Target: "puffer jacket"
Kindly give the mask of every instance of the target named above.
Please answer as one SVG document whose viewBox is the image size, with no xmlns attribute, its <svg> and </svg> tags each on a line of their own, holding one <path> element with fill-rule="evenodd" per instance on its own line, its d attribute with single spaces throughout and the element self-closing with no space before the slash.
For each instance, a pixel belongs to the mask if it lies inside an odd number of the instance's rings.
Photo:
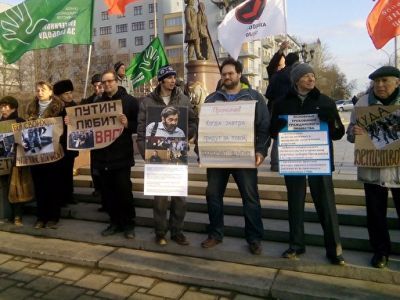
<svg viewBox="0 0 400 300">
<path fill-rule="evenodd" d="M 400 167 L 386 167 L 380 168 L 358 167 L 357 170 L 357 176 L 358 180 L 364 183 L 376 184 L 382 186 L 390 188 L 400 188 Z M 374 95 L 372 88 L 370 91 L 359 99 L 354 107 L 363 107 L 375 105 L 384 105 Z M 349 125 L 347 131 L 347 140 L 352 143 L 356 142 L 355 141 L 355 136 L 353 133 L 353 128 L 356 124 L 356 119 L 355 110 L 353 110 L 351 116 Z M 390 103 L 387 105 L 400 105 L 400 88 L 397 92 L 397 97 Z"/>
</svg>

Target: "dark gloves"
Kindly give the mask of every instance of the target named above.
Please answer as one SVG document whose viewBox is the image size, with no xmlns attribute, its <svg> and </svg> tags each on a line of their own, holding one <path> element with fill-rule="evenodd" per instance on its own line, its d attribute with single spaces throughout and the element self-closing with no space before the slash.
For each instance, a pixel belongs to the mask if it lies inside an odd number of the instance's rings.
<svg viewBox="0 0 400 300">
<path fill-rule="evenodd" d="M 332 113 L 328 111 L 320 111 L 318 112 L 318 116 L 320 120 L 320 121 L 325 122 L 330 122 L 334 121 L 335 117 L 336 116 Z"/>
<path fill-rule="evenodd" d="M 279 133 L 283 128 L 287 126 L 287 120 L 282 118 L 278 118 L 276 122 L 276 128 Z"/>
</svg>

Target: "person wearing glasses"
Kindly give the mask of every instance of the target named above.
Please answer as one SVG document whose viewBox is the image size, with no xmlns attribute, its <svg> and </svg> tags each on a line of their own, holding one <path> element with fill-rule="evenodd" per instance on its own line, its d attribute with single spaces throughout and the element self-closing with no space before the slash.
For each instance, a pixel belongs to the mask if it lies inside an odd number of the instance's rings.
<svg viewBox="0 0 400 300">
<path fill-rule="evenodd" d="M 136 133 L 137 125 L 137 117 L 139 108 L 137 99 L 132 96 L 125 93 L 123 88 L 118 85 L 116 73 L 112 70 L 102 73 L 101 80 L 104 90 L 101 98 L 96 102 L 102 102 L 118 100 L 122 102 L 123 113 L 119 116 L 119 120 L 124 127 L 122 134 L 111 144 L 104 148 L 92 150 L 93 168 L 99 172 L 100 185 L 102 202 L 110 218 L 110 224 L 106 229 L 102 231 L 102 236 L 109 236 L 120 232 L 124 233 L 125 238 L 130 239 L 134 239 L 134 227 L 135 211 L 132 192 L 132 184 L 130 176 L 131 172 L 131 168 L 134 164 L 134 159 L 132 134 Z"/>
</svg>

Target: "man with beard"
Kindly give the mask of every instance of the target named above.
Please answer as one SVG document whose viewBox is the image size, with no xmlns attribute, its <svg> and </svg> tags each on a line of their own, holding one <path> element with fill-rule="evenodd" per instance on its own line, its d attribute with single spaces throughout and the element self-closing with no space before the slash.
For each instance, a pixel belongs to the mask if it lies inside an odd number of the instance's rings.
<svg viewBox="0 0 400 300">
<path fill-rule="evenodd" d="M 162 138 L 167 137 L 164 141 L 168 141 L 168 138 L 184 138 L 185 134 L 181 129 L 177 127 L 179 116 L 179 111 L 176 106 L 186 107 L 188 112 L 188 139 L 193 139 L 197 129 L 197 119 L 191 107 L 190 99 L 179 90 L 176 86 L 176 72 L 172 67 L 167 65 L 161 68 L 158 73 L 158 79 L 159 83 L 155 90 L 144 98 L 141 103 L 138 117 L 137 142 L 139 150 L 143 158 L 145 157 L 145 145 L 146 137 L 153 136 Z M 183 224 L 186 211 L 186 202 L 185 197 L 171 197 L 170 214 L 169 225 L 167 221 L 168 196 L 154 196 L 153 209 L 155 228 L 155 242 L 159 245 L 167 245 L 166 234 L 170 229 L 171 240 L 180 245 L 188 245 L 189 243 L 183 232 Z M 164 107 L 161 113 L 161 122 L 152 122 L 146 127 L 146 118 L 148 107 Z"/>
<path fill-rule="evenodd" d="M 262 253 L 261 242 L 264 230 L 261 215 L 261 209 L 257 184 L 257 167 L 261 165 L 267 155 L 269 135 L 269 114 L 264 97 L 259 93 L 240 81 L 243 69 L 242 64 L 232 58 L 228 58 L 221 64 L 221 78 L 222 86 L 215 92 L 211 94 L 206 98 L 205 103 L 211 103 L 219 101 L 227 102 L 244 101 L 257 101 L 255 109 L 255 118 L 254 122 L 255 126 L 254 138 L 255 150 L 255 168 L 207 168 L 207 178 L 208 184 L 206 192 L 206 196 L 210 223 L 209 228 L 208 238 L 201 243 L 203 248 L 211 248 L 222 242 L 224 226 L 223 217 L 223 198 L 230 174 L 234 178 L 242 197 L 245 220 L 245 234 L 249 247 L 250 253 L 258 255 Z"/>
</svg>

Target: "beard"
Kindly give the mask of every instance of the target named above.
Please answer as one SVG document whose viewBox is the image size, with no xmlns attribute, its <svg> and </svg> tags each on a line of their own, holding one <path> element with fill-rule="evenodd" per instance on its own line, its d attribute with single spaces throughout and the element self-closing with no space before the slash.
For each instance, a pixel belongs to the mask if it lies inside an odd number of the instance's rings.
<svg viewBox="0 0 400 300">
<path fill-rule="evenodd" d="M 239 82 L 239 80 L 232 80 L 228 79 L 224 81 L 223 84 L 226 89 L 230 90 L 235 88 Z"/>
<path fill-rule="evenodd" d="M 163 125 L 165 129 L 169 132 L 172 132 L 176 129 L 177 125 L 173 124 L 168 124 L 165 122 L 163 122 Z"/>
</svg>

